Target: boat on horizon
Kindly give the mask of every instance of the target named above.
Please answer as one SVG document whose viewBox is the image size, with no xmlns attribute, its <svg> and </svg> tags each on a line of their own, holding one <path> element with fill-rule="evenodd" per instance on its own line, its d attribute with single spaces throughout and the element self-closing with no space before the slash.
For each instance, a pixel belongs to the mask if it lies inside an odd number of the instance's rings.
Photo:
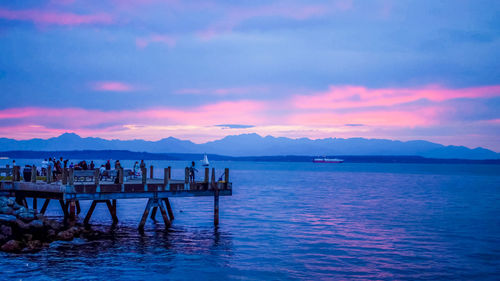
<svg viewBox="0 0 500 281">
<path fill-rule="evenodd" d="M 202 166 L 207 167 L 209 166 L 209 163 L 208 158 L 206 153 L 205 152 L 203 160 L 201 160 L 202 162 Z"/>
<path fill-rule="evenodd" d="M 324 157 L 322 158 L 315 158 L 313 159 L 313 163 L 343 163 L 344 161 L 343 159 L 335 158 L 328 158 Z"/>
</svg>

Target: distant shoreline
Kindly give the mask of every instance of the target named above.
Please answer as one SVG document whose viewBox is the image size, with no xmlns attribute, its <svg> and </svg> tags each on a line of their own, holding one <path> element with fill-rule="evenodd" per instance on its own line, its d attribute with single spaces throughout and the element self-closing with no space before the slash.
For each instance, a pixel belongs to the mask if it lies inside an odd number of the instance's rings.
<svg viewBox="0 0 500 281">
<path fill-rule="evenodd" d="M 88 159 L 103 160 L 110 159 L 133 160 L 143 159 L 146 160 L 177 160 L 181 161 L 186 160 L 190 161 L 204 158 L 203 154 L 195 153 L 159 153 L 137 152 L 122 150 L 75 150 L 71 151 L 8 151 L 0 152 L 0 158 L 7 157 L 10 159 L 40 159 L 52 157 L 62 157 L 66 159 Z M 419 156 L 379 155 L 325 155 L 328 157 L 344 159 L 344 163 L 405 163 L 438 164 L 485 164 L 500 165 L 500 159 L 486 159 L 482 160 L 460 159 L 451 159 L 429 158 Z M 228 156 L 213 154 L 208 154 L 208 159 L 216 161 L 242 161 L 265 162 L 312 162 L 312 159 L 319 156 L 288 155 L 278 156 Z M 329 165 L 327 164 L 317 164 L 320 165 Z"/>
</svg>

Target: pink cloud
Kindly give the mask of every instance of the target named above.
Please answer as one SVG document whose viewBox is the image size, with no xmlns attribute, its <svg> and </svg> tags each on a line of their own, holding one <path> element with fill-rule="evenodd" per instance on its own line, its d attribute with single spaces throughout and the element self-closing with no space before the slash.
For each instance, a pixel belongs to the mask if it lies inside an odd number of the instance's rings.
<svg viewBox="0 0 500 281">
<path fill-rule="evenodd" d="M 126 92 L 136 90 L 136 88 L 129 84 L 121 82 L 115 81 L 102 81 L 100 82 L 92 83 L 91 88 L 96 91 L 102 91 L 121 92 Z"/>
<path fill-rule="evenodd" d="M 433 101 L 441 101 L 460 98 L 483 98 L 500 96 L 500 85 L 493 86 L 475 87 L 458 89 L 449 89 L 439 86 L 430 86 L 422 88 L 413 89 L 407 88 L 393 88 L 371 89 L 359 86 L 331 86 L 328 91 L 324 92 L 315 93 L 308 95 L 298 95 L 293 98 L 292 102 L 297 108 L 308 109 L 327 109 L 354 108 L 374 106 L 388 106 L 416 101 L 420 99 L 427 99 Z"/>
<path fill-rule="evenodd" d="M 139 48 L 145 48 L 149 45 L 153 43 L 159 43 L 167 45 L 169 47 L 173 47 L 176 45 L 177 39 L 171 36 L 167 35 L 161 35 L 155 34 L 157 35 L 153 35 L 146 37 L 142 37 L 136 38 L 136 46 Z"/>
<path fill-rule="evenodd" d="M 0 18 L 9 20 L 30 21 L 36 24 L 68 25 L 70 26 L 86 24 L 110 24 L 113 20 L 111 16 L 105 13 L 84 15 L 69 13 L 53 11 L 35 10 L 12 10 L 4 9 L 0 8 Z"/>
</svg>

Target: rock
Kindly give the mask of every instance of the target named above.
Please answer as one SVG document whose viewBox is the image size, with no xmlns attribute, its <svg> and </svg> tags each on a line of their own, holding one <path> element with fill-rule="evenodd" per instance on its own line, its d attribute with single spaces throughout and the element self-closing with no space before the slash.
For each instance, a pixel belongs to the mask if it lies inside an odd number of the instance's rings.
<svg viewBox="0 0 500 281">
<path fill-rule="evenodd" d="M 18 210 L 22 208 L 25 210 L 27 209 L 23 206 L 21 205 L 20 205 L 15 202 L 14 203 L 12 206 L 12 207 L 14 210 Z"/>
<path fill-rule="evenodd" d="M 47 236 L 46 234 L 47 239 L 52 240 L 54 240 L 56 237 L 56 231 L 53 229 L 48 229 L 47 232 Z"/>
<path fill-rule="evenodd" d="M 0 223 L 8 224 L 15 223 L 17 219 L 15 216 L 11 215 L 0 214 Z"/>
<path fill-rule="evenodd" d="M 34 251 L 42 249 L 43 245 L 41 241 L 39 240 L 32 240 L 27 243 L 27 248 L 31 250 L 31 251 L 35 250 Z"/>
<path fill-rule="evenodd" d="M 18 219 L 17 218 L 16 223 L 19 229 L 25 230 L 29 230 L 29 224 L 24 223 L 22 220 Z"/>
<path fill-rule="evenodd" d="M 11 199 L 7 199 L 7 205 L 11 207 L 14 206 L 15 202 L 15 201 Z"/>
<path fill-rule="evenodd" d="M 36 215 L 36 219 L 41 220 L 42 220 L 42 221 L 46 219 L 44 215 L 44 214 L 39 213 L 37 214 Z"/>
<path fill-rule="evenodd" d="M 54 220 L 45 220 L 44 223 L 45 226 L 49 228 L 53 229 L 57 231 L 61 230 L 63 227 L 64 226 L 60 223 Z"/>
<path fill-rule="evenodd" d="M 2 225 L 0 227 L 0 234 L 5 235 L 3 236 L 10 237 L 12 234 L 12 228 L 10 226 Z"/>
<path fill-rule="evenodd" d="M 31 234 L 24 234 L 23 236 L 23 240 L 28 241 L 34 240 L 33 239 L 33 235 Z"/>
<path fill-rule="evenodd" d="M 66 230 L 67 231 L 62 231 L 57 234 L 57 238 L 58 240 L 69 241 L 73 240 L 74 236 L 73 232 Z"/>
<path fill-rule="evenodd" d="M 30 222 L 36 219 L 34 213 L 28 212 L 24 212 L 20 213 L 16 216 L 25 222 Z"/>
<path fill-rule="evenodd" d="M 23 245 L 22 242 L 15 240 L 9 240 L 8 242 L 4 244 L 1 248 L 2 251 L 9 252 L 19 252 L 23 249 Z"/>
<path fill-rule="evenodd" d="M 13 209 L 16 210 L 12 213 L 17 216 L 18 215 L 21 213 L 29 212 L 27 208 L 26 210 L 26 208 L 21 206 L 21 207 L 17 209 L 14 206 Z"/>
<path fill-rule="evenodd" d="M 10 207 L 8 206 L 2 206 L 4 207 L 0 207 L 0 214 L 5 214 L 9 215 L 13 214 L 14 210 Z"/>
<path fill-rule="evenodd" d="M 43 221 L 39 220 L 34 220 L 29 223 L 30 228 L 34 230 L 39 230 L 43 229 L 44 225 Z"/>
</svg>

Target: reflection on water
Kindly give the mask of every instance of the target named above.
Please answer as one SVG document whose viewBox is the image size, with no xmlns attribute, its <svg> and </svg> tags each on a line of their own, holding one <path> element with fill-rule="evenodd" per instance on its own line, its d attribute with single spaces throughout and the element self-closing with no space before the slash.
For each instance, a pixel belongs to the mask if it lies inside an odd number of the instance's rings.
<svg viewBox="0 0 500 281">
<path fill-rule="evenodd" d="M 222 163 L 219 167 L 230 166 L 234 189 L 233 197 L 221 197 L 220 228 L 213 228 L 213 198 L 172 198 L 171 202 L 175 215 L 173 227 L 166 232 L 162 224 L 149 221 L 143 234 L 135 230 L 147 200 L 119 200 L 117 209 L 120 222 L 116 227 L 111 227 L 111 219 L 105 206 L 98 206 L 91 221 L 95 228 L 105 233 L 98 239 L 90 241 L 78 239 L 70 242 L 57 242 L 39 253 L 21 255 L 0 253 L 2 278 L 11 279 L 83 279 L 87 280 L 204 279 L 224 280 L 229 279 L 264 280 L 287 279 L 459 279 L 463 280 L 496 279 L 500 265 L 500 204 L 500 167 L 475 165 L 386 165 L 382 168 L 375 164 L 354 166 L 315 166 L 308 163 Z M 180 175 L 184 163 L 156 162 L 157 167 L 172 165 Z M 50 203 L 48 215 L 62 215 L 56 203 Z M 89 202 L 82 202 L 83 213 L 89 208 Z"/>
</svg>

